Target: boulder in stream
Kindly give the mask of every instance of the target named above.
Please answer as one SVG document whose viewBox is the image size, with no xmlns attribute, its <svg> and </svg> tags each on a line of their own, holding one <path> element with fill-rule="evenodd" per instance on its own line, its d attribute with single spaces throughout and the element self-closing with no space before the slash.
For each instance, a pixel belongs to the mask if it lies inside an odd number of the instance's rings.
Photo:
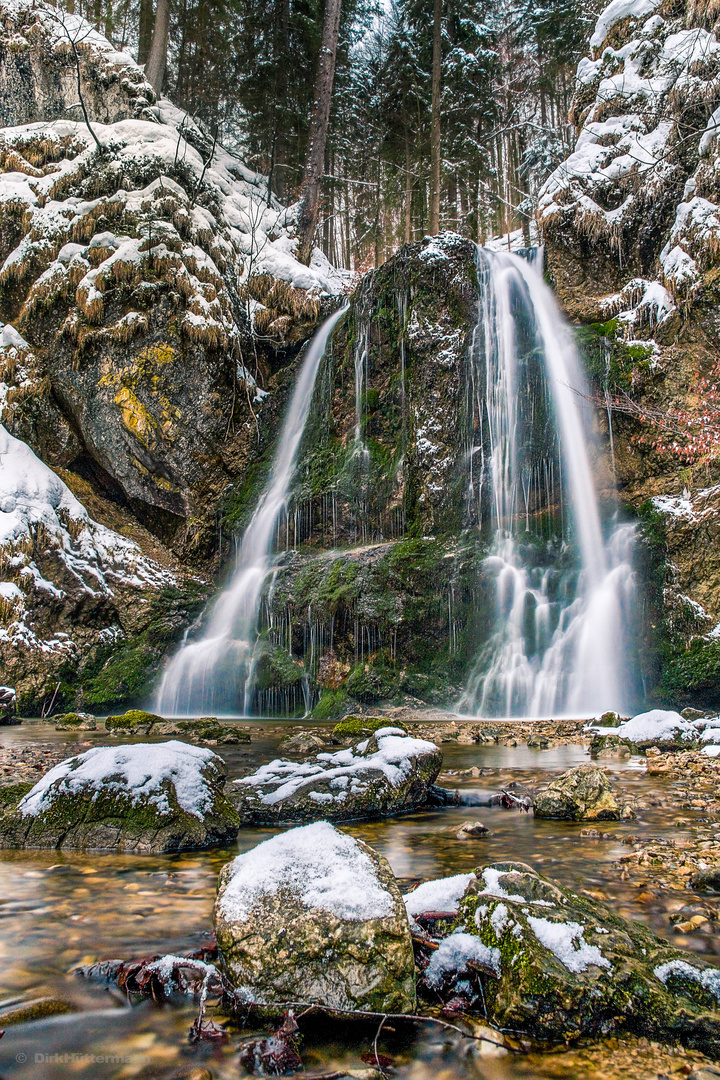
<svg viewBox="0 0 720 1080">
<path fill-rule="evenodd" d="M 622 814 L 621 808 L 616 799 L 606 775 L 602 770 L 592 765 L 582 765 L 565 772 L 534 798 L 535 817 L 574 821 L 619 820 Z"/>
<path fill-rule="evenodd" d="M 55 719 L 55 729 L 61 731 L 93 731 L 97 729 L 97 723 L 96 718 L 92 714 L 81 712 L 71 712 L 58 715 Z"/>
<path fill-rule="evenodd" d="M 303 822 L 318 820 L 342 821 L 385 817 L 424 805 L 442 764 L 442 753 L 434 743 L 409 737 L 402 729 L 386 727 L 348 748 L 333 753 L 325 752 L 301 762 L 274 760 L 250 775 L 236 780 L 238 811 L 244 823 L 264 823 Z"/>
<path fill-rule="evenodd" d="M 174 741 L 161 743 L 93 748 L 54 767 L 0 817 L 0 848 L 106 849 L 145 852 L 168 852 L 204 848 L 234 840 L 239 830 L 238 815 L 224 793 L 226 767 L 222 759 L 209 750 Z"/>
<path fill-rule="evenodd" d="M 238 1000 L 247 1004 L 279 1006 L 286 1002 L 313 1002 L 340 1011 L 358 1010 L 383 1013 L 412 1012 L 415 1007 L 415 968 L 408 919 L 398 886 L 386 860 L 368 846 L 323 821 L 283 832 L 234 859 L 222 869 L 215 909 L 215 927 L 223 970 L 235 986 Z"/>
<path fill-rule="evenodd" d="M 525 864 L 503 863 L 478 869 L 459 899 L 454 932 L 443 941 L 444 955 L 437 958 L 439 950 L 426 955 L 423 984 L 434 997 L 464 996 L 468 1010 L 481 1012 L 495 1027 L 521 1032 L 547 1042 L 563 1042 L 573 1038 L 605 1036 L 623 1030 L 666 1042 L 676 1040 L 720 1058 L 720 971 L 695 954 L 681 953 L 641 924 L 624 919 L 604 905 L 551 883 Z M 432 890 L 432 883 L 420 888 Z"/>
</svg>

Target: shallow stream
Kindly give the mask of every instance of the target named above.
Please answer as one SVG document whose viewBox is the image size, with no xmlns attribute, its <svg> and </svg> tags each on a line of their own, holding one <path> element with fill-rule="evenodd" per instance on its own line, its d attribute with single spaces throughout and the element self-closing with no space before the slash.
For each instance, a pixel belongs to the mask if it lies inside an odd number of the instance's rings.
<svg viewBox="0 0 720 1080">
<path fill-rule="evenodd" d="M 0 1007 L 17 998 L 60 997 L 78 1007 L 75 1013 L 8 1028 L 0 1043 L 0 1078 L 49 1080 L 70 1076 L 107 1080 L 171 1077 L 178 1068 L 206 1067 L 217 1080 L 246 1076 L 238 1055 L 238 1044 L 249 1032 L 234 1032 L 223 1046 L 189 1046 L 186 1034 L 197 1012 L 192 1003 L 160 1006 L 150 1002 L 129 1008 L 119 993 L 85 983 L 71 973 L 76 966 L 102 959 L 189 952 L 206 942 L 212 927 L 212 910 L 219 869 L 228 859 L 272 834 L 272 829 L 244 829 L 235 848 L 170 857 L 44 852 L 0 852 Z M 589 759 L 584 745 L 569 745 L 543 750 L 497 745 L 443 743 L 444 770 L 438 782 L 463 790 L 469 804 L 346 827 L 383 853 L 403 886 L 428 878 L 469 871 L 479 865 L 512 859 L 525 862 L 564 885 L 586 890 L 625 916 L 642 920 L 664 937 L 671 933 L 670 915 L 688 902 L 688 893 L 638 891 L 638 883 L 622 879 L 615 863 L 628 849 L 623 840 L 684 833 L 671 825 L 675 814 L 664 804 L 664 777 L 647 777 L 638 759 L 602 764 L 615 773 L 614 784 L 641 796 L 647 805 L 636 821 L 604 824 L 613 839 L 582 837 L 580 825 L 535 820 L 531 814 L 474 804 L 515 781 L 532 786 Z M 390 1034 L 381 1039 L 380 1049 L 394 1058 L 395 1074 L 403 1080 L 427 1080 L 465 1075 L 483 1080 L 535 1080 L 579 1074 L 563 1056 L 481 1056 L 475 1045 L 435 1030 L 424 1030 L 408 1042 Z M 369 1068 L 360 1058 L 370 1050 L 373 1033 L 349 1031 L 340 1043 L 336 1029 L 313 1033 L 301 1050 L 307 1072 Z M 219 748 L 233 777 L 277 756 L 279 740 L 308 724 L 247 721 L 253 743 Z M 107 732 L 60 733 L 47 723 L 27 720 L 21 727 L 0 729 L 0 744 L 42 743 L 67 744 L 68 755 L 107 741 Z M 491 831 L 486 838 L 455 839 L 461 822 L 479 818 Z M 672 936 L 680 946 L 720 954 L 720 942 L 712 938 Z M 483 771 L 479 777 L 457 775 L 474 767 Z"/>
</svg>

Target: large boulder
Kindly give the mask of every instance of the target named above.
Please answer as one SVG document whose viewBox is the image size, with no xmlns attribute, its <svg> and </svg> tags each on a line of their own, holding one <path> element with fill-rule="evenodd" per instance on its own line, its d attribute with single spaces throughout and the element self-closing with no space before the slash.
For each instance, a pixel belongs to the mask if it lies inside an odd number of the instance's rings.
<svg viewBox="0 0 720 1080">
<path fill-rule="evenodd" d="M 54 767 L 0 818 L 0 848 L 58 848 L 166 852 L 204 848 L 236 839 L 239 826 L 238 816 L 224 793 L 226 767 L 222 759 L 210 751 L 176 741 L 115 747 L 95 747 Z"/>
<path fill-rule="evenodd" d="M 336 830 L 330 823 L 320 822 L 277 835 L 228 863 L 221 872 L 215 911 L 215 927 L 223 968 L 247 1004 L 280 1006 L 285 1002 L 311 1002 L 341 1011 L 356 1010 L 384 1013 L 413 1012 L 415 1007 L 415 967 L 407 914 L 396 881 L 385 859 L 364 843 Z"/>
<path fill-rule="evenodd" d="M 591 765 L 584 765 L 569 770 L 554 781 L 542 792 L 537 795 L 534 803 L 535 817 L 576 821 L 617 820 L 621 818 L 621 809 L 613 793 L 606 775 L 601 769 Z"/>
<path fill-rule="evenodd" d="M 434 743 L 410 737 L 401 729 L 386 727 L 351 747 L 332 753 L 320 753 L 302 762 L 274 760 L 251 775 L 236 780 L 238 812 L 245 823 L 307 822 L 321 819 L 339 821 L 384 817 L 423 805 L 442 764 L 442 753 Z"/>
<path fill-rule="evenodd" d="M 720 1051 L 720 971 L 694 954 L 681 953 L 642 925 L 622 918 L 605 906 L 546 881 L 525 864 L 503 863 L 477 870 L 459 903 L 456 924 L 457 947 L 444 950 L 456 959 L 426 970 L 425 982 L 436 992 L 453 995 L 457 979 L 461 980 L 460 994 L 467 993 L 468 964 L 480 965 L 482 989 L 476 1004 L 495 1026 L 553 1042 L 626 1030 L 665 1042 L 678 1040 L 717 1057 Z M 487 952 L 467 947 L 471 938 L 479 939 Z"/>
</svg>

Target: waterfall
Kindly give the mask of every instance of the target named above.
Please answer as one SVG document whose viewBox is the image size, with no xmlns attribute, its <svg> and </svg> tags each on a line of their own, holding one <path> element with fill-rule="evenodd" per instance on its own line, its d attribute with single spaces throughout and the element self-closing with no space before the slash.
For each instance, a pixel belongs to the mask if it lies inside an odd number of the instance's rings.
<svg viewBox="0 0 720 1080">
<path fill-rule="evenodd" d="M 472 435 L 468 449 L 470 506 L 480 525 L 489 513 L 493 540 L 491 552 L 482 565 L 482 578 L 493 594 L 492 633 L 477 657 L 459 708 L 475 715 L 537 716 L 570 713 L 581 715 L 631 707 L 634 698 L 630 643 L 635 583 L 632 567 L 633 526 L 617 523 L 604 538 L 591 464 L 594 442 L 584 423 L 585 377 L 570 333 L 538 268 L 517 256 L 478 249 L 479 312 L 471 346 L 468 410 Z"/>
<path fill-rule="evenodd" d="M 330 336 L 336 324 L 347 309 L 343 308 L 326 320 L 311 342 L 301 368 L 280 435 L 270 475 L 251 520 L 243 536 L 232 581 L 215 602 L 200 639 L 184 642 L 165 670 L 155 703 L 155 710 L 163 715 L 175 716 L 225 713 L 247 715 L 252 702 L 255 669 L 254 654 L 258 636 L 258 614 L 262 590 L 271 565 L 271 553 L 277 520 L 287 501 L 295 469 L 297 456 L 309 413 L 318 370 Z"/>
</svg>

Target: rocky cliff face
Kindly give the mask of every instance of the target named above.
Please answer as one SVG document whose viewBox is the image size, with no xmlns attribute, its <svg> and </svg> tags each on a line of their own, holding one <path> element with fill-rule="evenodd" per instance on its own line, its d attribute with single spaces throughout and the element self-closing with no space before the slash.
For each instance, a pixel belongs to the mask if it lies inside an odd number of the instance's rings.
<svg viewBox="0 0 720 1080">
<path fill-rule="evenodd" d="M 614 0 L 601 14 L 589 43 L 590 54 L 580 62 L 572 117 L 579 133 L 575 151 L 550 177 L 540 195 L 538 215 L 546 246 L 547 267 L 558 296 L 571 318 L 585 326 L 582 336 L 600 400 L 613 399 L 621 410 L 613 414 L 617 474 L 625 502 L 642 516 L 649 583 L 663 669 L 659 683 L 647 689 L 660 699 L 680 701 L 689 694 L 717 702 L 720 682 L 720 651 L 715 629 L 720 621 L 720 580 L 716 550 L 720 526 L 720 491 L 715 453 L 717 420 L 712 399 L 720 337 L 718 314 L 717 258 L 720 247 L 720 47 L 716 6 L 701 2 L 676 3 L 659 0 Z"/>
<path fill-rule="evenodd" d="M 269 196 L 265 180 L 208 139 L 187 116 L 156 96 L 136 64 L 77 17 L 29 0 L 4 0 L 0 5 L 0 74 L 4 90 L 0 113 L 0 386 L 0 416 L 6 432 L 27 444 L 103 522 L 135 537 L 141 554 L 173 568 L 171 581 L 157 566 L 141 584 L 163 610 L 137 624 L 106 573 L 105 553 L 98 555 L 98 568 L 119 608 L 77 629 L 87 590 L 63 573 L 41 572 L 64 603 L 46 606 L 47 595 L 24 578 L 21 613 L 14 592 L 1 612 L 5 677 L 18 683 L 21 701 L 37 701 L 60 681 L 71 695 L 88 651 L 103 645 L 98 671 L 121 664 L 92 694 L 98 704 L 144 691 L 142 656 L 124 646 L 114 661 L 112 645 L 124 635 L 155 634 L 155 646 L 143 641 L 140 653 L 155 660 L 197 604 L 193 567 L 211 568 L 222 552 L 222 525 L 227 520 L 226 535 L 252 491 L 252 472 L 274 432 L 292 376 L 292 361 L 342 281 L 317 251 L 309 268 L 293 258 L 292 216 Z M 74 660 L 66 660 L 60 677 L 43 646 L 60 632 L 75 642 Z M 38 567 L 47 554 L 30 521 L 29 562 Z M 58 547 L 67 548 L 68 522 L 59 521 Z M 13 535 L 5 564 L 15 560 Z M 79 94 L 91 124 L 77 105 Z"/>
</svg>

